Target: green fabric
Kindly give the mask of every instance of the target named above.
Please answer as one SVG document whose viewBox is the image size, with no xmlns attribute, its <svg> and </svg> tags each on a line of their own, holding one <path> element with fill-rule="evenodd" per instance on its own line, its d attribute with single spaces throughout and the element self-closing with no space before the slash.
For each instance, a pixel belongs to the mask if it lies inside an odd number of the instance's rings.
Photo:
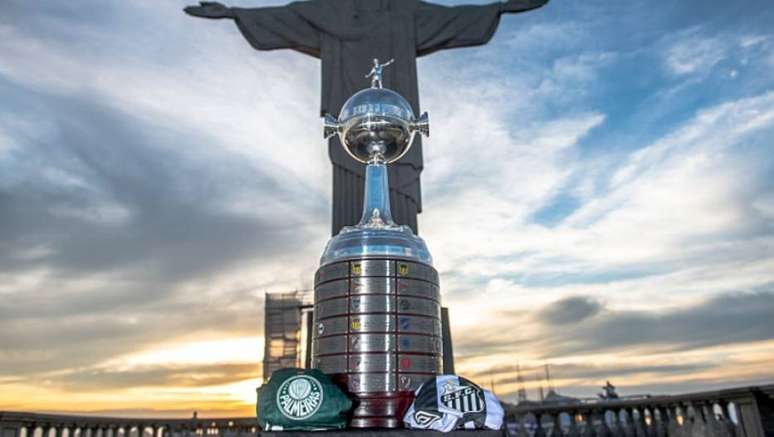
<svg viewBox="0 0 774 437">
<path fill-rule="evenodd" d="M 323 373 L 316 369 L 285 368 L 274 372 L 268 382 L 260 388 L 257 409 L 258 422 L 263 430 L 269 431 L 292 430 L 308 431 L 345 428 L 347 424 L 347 414 L 352 406 L 351 400 Z"/>
</svg>

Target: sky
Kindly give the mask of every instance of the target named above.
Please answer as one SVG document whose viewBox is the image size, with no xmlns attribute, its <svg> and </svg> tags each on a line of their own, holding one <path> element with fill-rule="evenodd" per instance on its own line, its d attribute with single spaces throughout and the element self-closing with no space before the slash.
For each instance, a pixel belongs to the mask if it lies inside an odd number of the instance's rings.
<svg viewBox="0 0 774 437">
<path fill-rule="evenodd" d="M 488 46 L 442 51 L 418 60 L 421 109 L 430 113 L 431 137 L 424 142 L 423 203 L 418 225 L 440 271 L 444 303 L 450 309 L 457 373 L 495 389 L 504 400 L 514 400 L 518 364 L 534 400 L 541 366 L 550 363 L 554 385 L 561 394 L 593 397 L 608 378 L 623 394 L 678 393 L 774 382 L 774 32 L 774 10 L 768 0 L 586 1 L 554 0 L 538 11 L 505 17 Z M 255 52 L 230 21 L 200 21 L 181 13 L 185 1 L 5 1 L 0 16 L 0 409 L 187 417 L 196 409 L 203 415 L 252 415 L 261 373 L 264 293 L 309 289 L 329 232 L 332 175 L 319 117 L 320 61 L 291 51 Z M 262 6 L 283 2 L 246 0 L 231 4 Z"/>
</svg>

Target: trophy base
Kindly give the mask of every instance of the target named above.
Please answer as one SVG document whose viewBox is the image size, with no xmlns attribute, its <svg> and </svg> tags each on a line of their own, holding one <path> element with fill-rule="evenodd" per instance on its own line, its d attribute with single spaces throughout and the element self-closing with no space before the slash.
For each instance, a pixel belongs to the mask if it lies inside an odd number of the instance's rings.
<svg viewBox="0 0 774 437">
<path fill-rule="evenodd" d="M 320 267 L 315 278 L 314 324 L 312 366 L 331 376 L 332 380 L 353 398 L 355 406 L 349 426 L 357 428 L 393 428 L 402 426 L 403 417 L 414 398 L 414 392 L 421 384 L 442 372 L 443 362 L 440 298 L 437 270 L 426 264 L 382 256 L 378 258 L 360 258 L 337 262 Z"/>
</svg>

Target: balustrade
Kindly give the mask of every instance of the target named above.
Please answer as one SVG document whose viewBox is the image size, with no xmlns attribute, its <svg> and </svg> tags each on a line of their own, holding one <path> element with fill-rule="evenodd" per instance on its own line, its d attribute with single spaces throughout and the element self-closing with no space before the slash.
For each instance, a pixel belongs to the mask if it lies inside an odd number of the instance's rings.
<svg viewBox="0 0 774 437">
<path fill-rule="evenodd" d="M 256 418 L 181 419 L 143 419 L 55 415 L 0 411 L 0 437 L 245 437 L 250 434 L 257 434 Z"/>
<path fill-rule="evenodd" d="M 554 437 L 558 436 L 611 437 L 774 437 L 774 385 L 670 396 L 663 396 L 550 406 L 542 405 L 518 406 L 509 410 L 506 419 L 511 422 L 518 437 Z M 257 433 L 256 418 L 180 419 L 143 419 L 54 415 L 0 411 L 0 437 L 246 437 Z"/>
<path fill-rule="evenodd" d="M 513 423 L 519 437 L 555 436 L 612 437 L 774 437 L 774 385 L 768 385 L 671 396 L 659 396 L 634 399 L 621 399 L 561 405 L 539 405 L 519 406 L 509 409 L 507 420 Z"/>
</svg>

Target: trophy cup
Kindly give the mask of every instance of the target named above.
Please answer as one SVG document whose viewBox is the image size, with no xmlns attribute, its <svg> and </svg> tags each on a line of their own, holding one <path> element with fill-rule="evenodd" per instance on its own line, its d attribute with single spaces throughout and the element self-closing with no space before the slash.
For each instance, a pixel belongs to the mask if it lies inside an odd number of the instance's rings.
<svg viewBox="0 0 774 437">
<path fill-rule="evenodd" d="M 442 371 L 442 347 L 438 275 L 424 241 L 407 226 L 396 224 L 391 217 L 387 165 L 401 158 L 409 149 L 416 134 L 429 135 L 427 113 L 416 119 L 410 105 L 402 96 L 381 86 L 382 65 L 375 58 L 372 73 L 372 86 L 356 93 L 345 102 L 337 119 L 330 115 L 324 118 L 324 137 L 339 135 L 342 144 L 352 158 L 367 165 L 363 214 L 358 225 L 345 227 L 328 242 L 315 277 L 313 352 L 313 366 L 330 375 L 355 399 L 356 405 L 350 425 L 354 427 L 398 427 L 413 398 L 413 390 Z"/>
</svg>

